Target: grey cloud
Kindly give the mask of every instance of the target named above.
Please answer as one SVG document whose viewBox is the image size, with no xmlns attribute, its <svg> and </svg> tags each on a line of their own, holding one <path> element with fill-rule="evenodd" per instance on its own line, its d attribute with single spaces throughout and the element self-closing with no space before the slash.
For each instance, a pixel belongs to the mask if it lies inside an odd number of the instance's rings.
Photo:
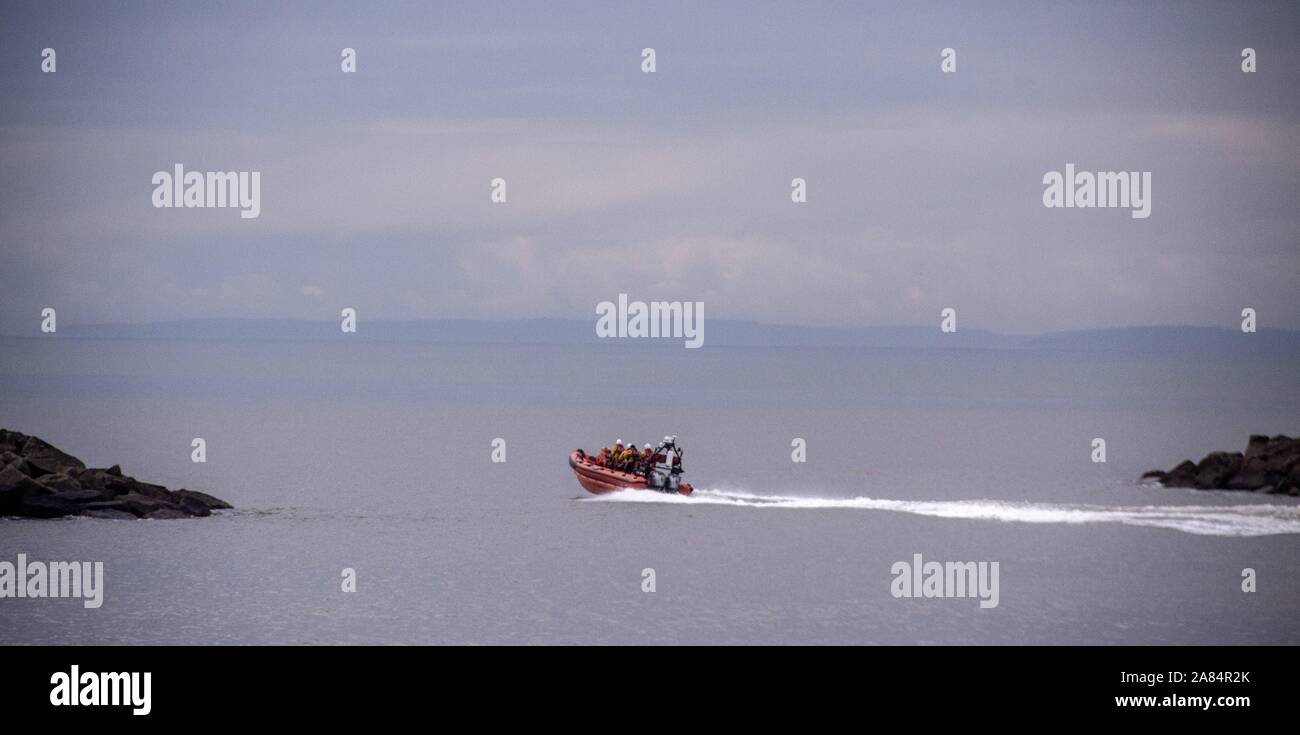
<svg viewBox="0 0 1300 735">
<path fill-rule="evenodd" d="M 1039 5 L 968 8 L 669 4 L 652 11 L 573 5 L 455 10 L 412 4 L 364 12 L 338 3 L 289 23 L 292 6 L 106 8 L 96 5 L 7 10 L 0 37 L 0 126 L 0 331 L 15 331 L 48 304 L 74 322 L 215 317 L 331 318 L 339 299 L 381 318 L 587 316 L 595 303 L 619 292 L 707 301 L 718 317 L 838 326 L 932 322 L 941 306 L 960 306 L 964 324 L 1009 332 L 1158 323 L 1233 324 L 1242 305 L 1258 308 L 1269 326 L 1300 328 L 1296 198 L 1300 191 L 1300 130 L 1294 88 L 1295 7 Z M 1122 212 L 1045 210 L 1040 203 L 1042 173 L 1071 161 L 1084 168 L 1154 171 L 1153 217 L 1139 223 Z M 148 177 L 179 162 L 195 170 L 262 170 L 263 216 L 243 221 L 232 211 L 153 210 Z M 35 54 L 45 44 L 61 46 L 59 73 L 40 76 Z M 1238 72 L 1235 55 L 1248 42 L 1261 50 L 1260 74 Z M 338 49 L 357 46 L 362 71 L 350 79 L 337 71 Z M 637 51 L 648 44 L 661 52 L 659 74 L 637 72 Z M 499 175 L 509 180 L 509 205 L 490 204 L 487 181 Z M 938 49 L 959 48 L 959 74 L 938 74 Z M 788 184 L 795 175 L 809 180 L 810 203 L 791 205 Z"/>
</svg>

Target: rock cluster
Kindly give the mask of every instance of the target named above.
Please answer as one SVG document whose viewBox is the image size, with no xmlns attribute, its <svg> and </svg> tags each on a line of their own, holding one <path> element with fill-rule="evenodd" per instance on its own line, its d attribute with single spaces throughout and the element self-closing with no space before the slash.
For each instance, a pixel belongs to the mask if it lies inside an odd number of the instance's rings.
<svg viewBox="0 0 1300 735">
<path fill-rule="evenodd" d="M 1152 470 L 1142 475 L 1142 479 L 1154 479 L 1168 487 L 1234 490 L 1300 496 L 1300 439 L 1279 435 L 1271 438 L 1263 435 L 1251 435 L 1245 452 L 1212 452 L 1196 464 L 1188 459 L 1169 471 Z"/>
<path fill-rule="evenodd" d="M 51 518 L 76 515 L 118 519 L 166 519 L 208 516 L 214 510 L 232 508 L 229 504 L 205 493 L 183 489 L 172 491 L 162 486 L 142 482 L 124 475 L 117 464 L 107 469 L 86 468 L 83 462 L 36 437 L 0 428 L 0 516 Z"/>
</svg>

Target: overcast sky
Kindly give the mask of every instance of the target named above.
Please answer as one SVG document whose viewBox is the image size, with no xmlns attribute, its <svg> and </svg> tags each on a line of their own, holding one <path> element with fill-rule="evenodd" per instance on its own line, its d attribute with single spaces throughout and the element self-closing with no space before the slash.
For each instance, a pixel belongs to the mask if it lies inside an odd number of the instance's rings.
<svg viewBox="0 0 1300 735">
<path fill-rule="evenodd" d="M 58 4 L 4 3 L 0 26 L 0 332 L 30 332 L 46 305 L 58 309 L 60 323 L 131 322 L 214 317 L 333 319 L 348 305 L 364 319 L 564 317 L 595 320 L 595 304 L 626 291 L 633 299 L 705 301 L 708 317 L 817 325 L 938 324 L 940 308 L 957 307 L 961 325 L 1011 333 L 1147 324 L 1238 325 L 1242 307 L 1257 308 L 1261 326 L 1300 329 L 1300 7 L 1295 3 L 862 4 L 758 3 L 517 3 Z M 1044 209 L 1042 176 L 1068 163 L 1087 170 L 1152 171 L 1151 217 L 1133 220 L 1127 210 Z M 151 176 L 180 162 L 192 170 L 261 171 L 261 217 L 241 220 L 236 210 L 155 209 Z M 507 179 L 509 203 L 490 203 L 489 181 Z M 808 204 L 789 201 L 794 176 L 808 181 Z M 957 49 L 957 73 L 940 73 L 942 48 Z M 340 72 L 342 48 L 356 48 L 358 73 Z M 1243 47 L 1257 49 L 1258 73 L 1240 71 Z M 642 48 L 657 49 L 657 73 L 640 72 Z M 41 73 L 41 49 L 57 51 L 57 73 Z"/>
</svg>

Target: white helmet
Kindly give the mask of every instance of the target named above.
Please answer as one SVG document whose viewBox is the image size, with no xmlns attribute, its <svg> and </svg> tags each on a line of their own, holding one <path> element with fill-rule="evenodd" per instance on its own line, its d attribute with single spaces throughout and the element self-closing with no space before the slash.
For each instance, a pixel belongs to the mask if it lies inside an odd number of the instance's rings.
<svg viewBox="0 0 1300 735">
<path fill-rule="evenodd" d="M 652 445 L 649 443 L 645 443 L 644 446 L 645 449 L 648 450 L 652 449 Z"/>
<path fill-rule="evenodd" d="M 620 437 L 618 440 L 617 438 L 615 444 L 617 445 L 621 445 L 622 443 L 622 441 Z"/>
<path fill-rule="evenodd" d="M 663 442 L 668 443 L 672 441 L 672 437 L 669 436 L 665 436 Z"/>
</svg>

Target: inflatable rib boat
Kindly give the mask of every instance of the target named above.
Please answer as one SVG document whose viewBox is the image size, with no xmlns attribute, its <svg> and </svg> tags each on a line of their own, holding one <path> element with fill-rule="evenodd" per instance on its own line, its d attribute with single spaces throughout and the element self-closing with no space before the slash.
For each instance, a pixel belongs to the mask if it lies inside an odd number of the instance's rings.
<svg viewBox="0 0 1300 735">
<path fill-rule="evenodd" d="M 569 456 L 569 464 L 579 483 L 584 489 L 593 494 L 605 494 L 626 489 L 644 490 L 691 495 L 693 489 L 690 484 L 680 481 L 681 469 L 679 463 L 675 466 L 667 458 L 680 455 L 680 451 L 670 444 L 666 447 L 662 444 L 656 451 L 655 462 L 644 475 L 614 470 L 599 464 L 581 449 L 574 450 Z"/>
</svg>

